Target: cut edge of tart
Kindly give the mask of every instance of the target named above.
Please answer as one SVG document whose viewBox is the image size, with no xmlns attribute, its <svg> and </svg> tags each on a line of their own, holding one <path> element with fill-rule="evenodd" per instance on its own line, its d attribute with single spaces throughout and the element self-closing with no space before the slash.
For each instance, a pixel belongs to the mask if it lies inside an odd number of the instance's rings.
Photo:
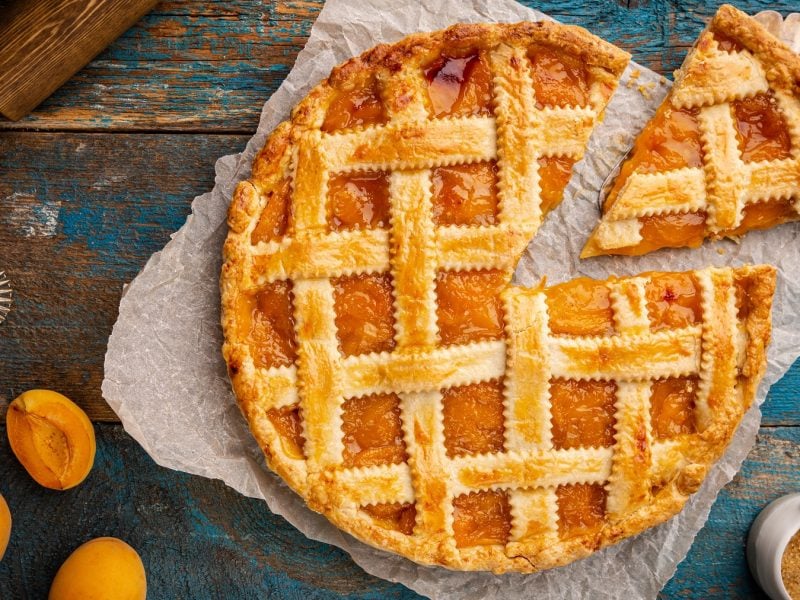
<svg viewBox="0 0 800 600">
<path fill-rule="evenodd" d="M 237 400 L 270 467 L 314 509 L 359 540 L 422 563 L 455 569 L 530 572 L 571 562 L 673 516 L 697 487 L 729 441 L 763 374 L 775 270 L 765 266 L 640 276 L 603 282 L 581 279 L 544 290 L 508 287 L 515 262 L 546 213 L 545 187 L 567 184 L 557 157 L 578 158 L 627 61 L 627 55 L 578 28 L 545 22 L 513 25 L 462 25 L 377 48 L 340 66 L 293 111 L 292 120 L 278 127 L 254 162 L 252 177 L 238 185 L 230 206 L 221 281 L 225 357 Z"/>
<path fill-rule="evenodd" d="M 754 19 L 731 6 L 722 5 L 675 74 L 675 86 L 637 138 L 631 156 L 626 159 L 604 202 L 601 220 L 586 243 L 581 258 L 607 254 L 641 255 L 665 247 L 699 247 L 705 239 L 738 238 L 750 230 L 765 229 L 800 218 L 800 58 Z"/>
</svg>

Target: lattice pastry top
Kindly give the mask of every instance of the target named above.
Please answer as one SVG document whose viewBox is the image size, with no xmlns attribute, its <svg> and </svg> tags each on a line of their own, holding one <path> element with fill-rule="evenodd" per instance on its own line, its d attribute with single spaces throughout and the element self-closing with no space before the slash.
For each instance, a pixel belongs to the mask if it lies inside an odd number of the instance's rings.
<svg viewBox="0 0 800 600">
<path fill-rule="evenodd" d="M 704 238 L 737 237 L 753 229 L 765 229 L 800 217 L 800 57 L 764 29 L 757 21 L 729 5 L 723 5 L 699 38 L 676 75 L 673 89 L 638 138 L 604 204 L 602 218 L 583 250 L 582 258 L 603 254 L 643 254 L 662 247 L 700 246 Z"/>
<path fill-rule="evenodd" d="M 568 562 L 673 515 L 730 438 L 763 370 L 774 274 L 768 267 L 645 276 L 607 282 L 581 280 L 546 290 L 508 288 L 512 267 L 547 210 L 556 204 L 628 57 L 580 29 L 548 23 L 462 25 L 377 48 L 340 66 L 294 110 L 292 120 L 279 126 L 255 161 L 252 177 L 239 185 L 232 200 L 221 282 L 225 356 L 239 403 L 270 466 L 315 510 L 361 540 L 421 562 L 454 568 L 531 571 Z"/>
</svg>

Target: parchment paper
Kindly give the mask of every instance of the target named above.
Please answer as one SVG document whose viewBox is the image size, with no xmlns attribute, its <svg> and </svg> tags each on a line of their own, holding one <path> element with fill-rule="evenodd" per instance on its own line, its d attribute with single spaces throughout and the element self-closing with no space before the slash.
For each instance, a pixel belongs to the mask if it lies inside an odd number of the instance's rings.
<svg viewBox="0 0 800 600">
<path fill-rule="evenodd" d="M 719 489 L 733 477 L 754 442 L 761 414 L 756 406 L 747 414 L 726 454 L 682 512 L 667 523 L 569 566 L 528 576 L 454 572 L 439 568 L 421 567 L 401 557 L 374 549 L 353 539 L 305 507 L 304 503 L 264 466 L 261 454 L 235 404 L 222 359 L 218 283 L 221 245 L 226 234 L 225 213 L 235 183 L 248 175 L 252 159 L 270 131 L 288 115 L 290 108 L 337 63 L 380 42 L 390 42 L 412 32 L 434 30 L 458 22 L 539 20 L 547 17 L 509 0 L 446 0 L 416 4 L 360 0 L 329 0 L 320 14 L 306 46 L 285 82 L 264 106 L 258 131 L 242 154 L 223 157 L 216 162 L 216 185 L 212 191 L 194 199 L 191 216 L 162 251 L 155 254 L 125 292 L 106 356 L 103 394 L 130 433 L 161 466 L 219 479 L 246 496 L 264 498 L 273 512 L 280 514 L 309 537 L 342 547 L 368 572 L 434 598 L 653 598 L 674 572 L 705 520 Z M 761 404 L 769 386 L 781 377 L 800 353 L 800 255 L 797 224 L 748 235 L 741 245 L 725 242 L 704 245 L 700 250 L 661 252 L 641 258 L 604 258 L 578 262 L 578 254 L 597 219 L 596 190 L 669 88 L 667 82 L 650 71 L 632 63 L 607 110 L 605 121 L 592 137 L 586 160 L 579 164 L 560 208 L 551 214 L 518 265 L 516 279 L 529 286 L 545 275 L 553 283 L 581 275 L 603 278 L 655 269 L 676 270 L 716 265 L 768 262 L 779 266 L 780 272 L 774 307 L 774 331 L 768 369 L 756 402 Z"/>
</svg>

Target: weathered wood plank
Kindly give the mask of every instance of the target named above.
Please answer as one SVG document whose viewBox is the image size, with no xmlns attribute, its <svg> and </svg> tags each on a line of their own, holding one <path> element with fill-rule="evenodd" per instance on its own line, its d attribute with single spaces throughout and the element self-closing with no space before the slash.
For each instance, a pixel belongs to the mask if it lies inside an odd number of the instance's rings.
<svg viewBox="0 0 800 600">
<path fill-rule="evenodd" d="M 762 408 L 763 417 L 761 422 L 766 426 L 800 426 L 800 358 L 786 374 L 783 378 L 771 387 L 766 400 Z"/>
<path fill-rule="evenodd" d="M 240 0 L 236 2 L 166 2 L 159 5 L 45 102 L 34 114 L 17 123 L 0 122 L 0 129 L 101 130 L 161 130 L 246 132 L 255 130 L 261 106 L 288 73 L 322 5 L 322 0 L 282 0 L 272 3 Z M 616 3 L 586 3 L 581 0 L 525 2 L 565 22 L 578 24 L 632 52 L 635 60 L 668 76 L 678 65 L 706 19 L 716 9 L 717 3 L 707 2 L 676 7 L 667 0 L 655 0 L 637 8 L 625 8 Z M 784 13 L 799 8 L 790 0 L 776 0 L 769 7 Z M 736 4 L 753 13 L 764 9 L 763 3 L 749 0 Z"/>
<path fill-rule="evenodd" d="M 56 569 L 73 548 L 94 536 L 111 535 L 125 539 L 140 552 L 147 568 L 151 599 L 276 597 L 281 598 L 416 598 L 405 588 L 366 575 L 340 550 L 309 540 L 281 518 L 271 514 L 263 502 L 242 497 L 221 483 L 159 468 L 119 426 L 97 425 L 98 453 L 93 471 L 81 487 L 65 492 L 48 492 L 33 482 L 11 456 L 4 429 L 0 425 L 0 492 L 7 498 L 15 520 L 8 554 L 0 564 L 0 590 L 11 598 L 43 598 Z M 738 477 L 721 493 L 707 525 L 698 534 L 692 550 L 660 597 L 664 598 L 762 598 L 745 566 L 744 544 L 749 526 L 758 511 L 770 500 L 800 488 L 800 428 L 761 429 L 756 446 Z"/>
<path fill-rule="evenodd" d="M 169 235 L 183 224 L 194 196 L 213 187 L 215 158 L 242 149 L 247 137 L 220 135 L 144 135 L 0 133 L 0 222 L 0 263 L 13 282 L 15 306 L 0 334 L 0 360 L 4 374 L 0 390 L 0 408 L 23 391 L 34 387 L 54 388 L 74 399 L 96 420 L 116 419 L 100 396 L 106 342 L 115 321 L 123 285 L 133 278 L 151 255 L 169 241 Z"/>
</svg>

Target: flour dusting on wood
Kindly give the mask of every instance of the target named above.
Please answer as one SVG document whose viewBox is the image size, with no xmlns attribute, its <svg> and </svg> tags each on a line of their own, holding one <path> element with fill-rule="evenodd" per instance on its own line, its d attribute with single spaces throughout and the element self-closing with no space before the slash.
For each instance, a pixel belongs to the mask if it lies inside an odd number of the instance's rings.
<svg viewBox="0 0 800 600">
<path fill-rule="evenodd" d="M 97 180 L 97 181 L 91 185 L 91 189 L 100 191 L 101 190 L 109 190 L 121 184 L 127 180 L 127 175 L 110 175 Z"/>
<path fill-rule="evenodd" d="M 0 218 L 13 231 L 17 231 L 27 238 L 41 237 L 52 237 L 56 235 L 61 204 L 61 200 L 40 200 L 33 193 L 15 192 L 3 199 L 3 205 L 7 207 Z"/>
</svg>

